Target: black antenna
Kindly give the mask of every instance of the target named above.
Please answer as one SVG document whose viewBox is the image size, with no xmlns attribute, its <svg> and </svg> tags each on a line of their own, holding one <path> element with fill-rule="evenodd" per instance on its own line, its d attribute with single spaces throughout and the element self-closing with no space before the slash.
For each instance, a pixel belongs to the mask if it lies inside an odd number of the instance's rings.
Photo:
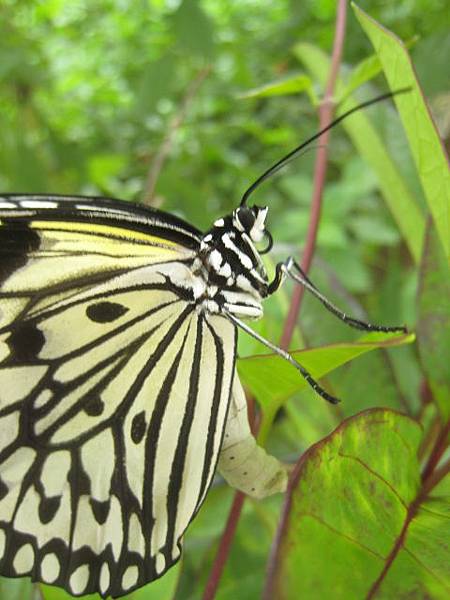
<svg viewBox="0 0 450 600">
<path fill-rule="evenodd" d="M 344 119 L 353 113 L 374 104 L 385 100 L 397 95 L 410 91 L 411 87 L 405 87 L 392 92 L 389 92 L 362 103 L 350 109 L 335 119 L 328 125 L 291 151 L 268 169 L 246 190 L 242 197 L 240 205 L 245 205 L 249 197 L 258 186 L 281 169 L 298 156 L 302 149 L 318 138 L 324 133 L 336 125 Z"/>
</svg>

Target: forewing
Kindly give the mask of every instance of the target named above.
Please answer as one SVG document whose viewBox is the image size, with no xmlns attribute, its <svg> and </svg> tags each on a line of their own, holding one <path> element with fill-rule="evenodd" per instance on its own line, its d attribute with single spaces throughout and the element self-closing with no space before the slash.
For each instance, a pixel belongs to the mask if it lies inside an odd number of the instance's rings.
<svg viewBox="0 0 450 600">
<path fill-rule="evenodd" d="M 73 292 L 78 293 L 83 289 L 89 290 L 94 286 L 125 273 L 145 267 L 176 261 L 184 263 L 189 262 L 194 257 L 199 244 L 196 234 L 185 224 L 164 213 L 136 207 L 123 202 L 98 199 L 94 202 L 56 197 L 46 197 L 8 196 L 0 199 L 0 329 L 27 313 L 39 302 L 40 307 L 49 306 L 56 301 L 70 298 Z"/>
<path fill-rule="evenodd" d="M 59 585 L 75 595 L 99 591 L 103 595 L 119 596 L 158 577 L 179 558 L 182 534 L 201 505 L 214 474 L 228 408 L 235 360 L 235 329 L 224 317 L 199 315 L 183 290 L 189 288 L 190 269 L 183 261 L 191 251 L 165 248 L 165 239 L 148 245 L 145 265 L 129 238 L 130 250 L 118 268 L 107 260 L 88 269 L 78 262 L 86 254 L 73 252 L 76 242 L 59 226 L 58 252 L 42 226 L 20 223 L 21 242 L 11 235 L 10 221 L 3 220 L 6 256 L 0 300 L 3 323 L 0 333 L 0 572 L 8 576 L 30 575 L 32 579 Z M 108 259 L 110 236 L 101 237 L 97 230 L 86 234 L 91 242 L 96 238 L 86 251 Z M 158 248 L 158 259 L 151 259 L 153 249 Z"/>
</svg>

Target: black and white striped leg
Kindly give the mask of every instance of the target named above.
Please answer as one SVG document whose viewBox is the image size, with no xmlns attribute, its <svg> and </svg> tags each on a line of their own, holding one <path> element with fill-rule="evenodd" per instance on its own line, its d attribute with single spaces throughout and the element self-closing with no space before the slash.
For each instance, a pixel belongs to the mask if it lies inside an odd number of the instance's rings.
<svg viewBox="0 0 450 600">
<path fill-rule="evenodd" d="M 291 257 L 284 263 L 279 263 L 276 268 L 276 272 L 274 280 L 269 286 L 269 294 L 273 293 L 282 284 L 284 277 L 289 277 L 304 287 L 320 300 L 325 307 L 332 313 L 348 325 L 357 329 L 365 331 L 392 332 L 398 332 L 407 333 L 407 328 L 403 326 L 388 327 L 369 323 L 363 321 L 349 316 L 337 307 L 320 292 L 308 277 L 296 261 Z"/>
<path fill-rule="evenodd" d="M 276 292 L 281 286 L 286 278 L 287 272 L 286 274 L 286 269 L 289 262 L 293 260 L 290 256 L 285 263 L 281 262 L 277 263 L 275 269 L 275 273 L 273 281 L 269 284 L 268 289 L 268 296 L 269 296 Z"/>
<path fill-rule="evenodd" d="M 326 392 L 315 380 L 307 370 L 301 365 L 286 351 L 267 340 L 251 329 L 248 325 L 232 314 L 226 312 L 226 315 L 230 321 L 261 343 L 286 360 L 296 368 L 316 393 L 332 404 L 337 404 L 340 400 Z"/>
</svg>

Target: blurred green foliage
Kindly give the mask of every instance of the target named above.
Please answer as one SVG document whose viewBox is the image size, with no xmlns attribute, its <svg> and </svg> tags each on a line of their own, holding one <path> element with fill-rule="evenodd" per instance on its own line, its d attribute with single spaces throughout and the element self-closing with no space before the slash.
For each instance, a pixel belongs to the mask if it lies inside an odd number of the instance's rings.
<svg viewBox="0 0 450 600">
<path fill-rule="evenodd" d="M 174 129 L 169 151 L 158 178 L 153 204 L 180 215 L 202 229 L 235 206 L 244 190 L 264 169 L 317 130 L 317 109 L 313 102 L 323 95 L 323 82 L 293 50 L 301 41 L 329 55 L 334 36 L 335 1 L 203 0 L 72 0 L 0 0 L 0 188 L 5 191 L 95 194 L 140 201 L 144 196 L 148 175 L 175 120 L 180 117 L 188 89 L 204 69 L 210 70 L 189 104 L 181 124 Z M 363 145 L 341 126 L 332 131 L 327 180 L 318 242 L 311 277 L 330 298 L 354 316 L 388 324 L 405 322 L 414 330 L 416 319 L 417 266 L 381 194 L 382 182 Z M 343 417 L 372 406 L 387 406 L 417 415 L 420 410 L 419 386 L 423 377 L 415 347 L 406 347 L 370 353 L 327 376 L 326 385 L 344 400 L 344 409 L 327 406 L 306 389 L 289 400 L 273 428 L 267 444 L 278 456 L 290 460 L 333 429 Z M 447 59 L 450 54 L 450 16 L 447 0 L 401 0 L 395 3 L 367 0 L 360 6 L 410 44 L 419 80 L 432 105 L 440 98 L 439 122 L 449 122 L 450 90 Z M 247 502 L 217 596 L 218 600 L 259 598 L 264 569 L 278 519 L 282 498 L 271 498 L 261 503 Z M 308 225 L 314 155 L 310 151 L 255 193 L 253 202 L 270 206 L 269 225 L 275 240 L 274 261 L 300 252 Z M 176 598 L 180 600 L 200 599 L 231 500 L 231 491 L 218 480 L 186 538 L 184 558 Z M 343 87 L 359 102 L 387 90 L 371 46 L 353 15 L 349 13 L 342 69 Z M 404 135 L 391 102 L 365 112 L 379 135 L 421 218 L 425 219 L 426 205 Z M 355 333 L 347 329 L 311 297 L 304 298 L 300 327 L 294 338 L 295 348 L 355 339 Z M 292 287 L 288 285 L 266 304 L 266 317 L 257 326 L 270 340 L 279 341 Z M 252 339 L 240 335 L 241 355 L 260 353 L 264 350 Z M 251 93 L 280 80 L 283 95 Z M 441 132 L 445 141 L 450 128 Z"/>
</svg>

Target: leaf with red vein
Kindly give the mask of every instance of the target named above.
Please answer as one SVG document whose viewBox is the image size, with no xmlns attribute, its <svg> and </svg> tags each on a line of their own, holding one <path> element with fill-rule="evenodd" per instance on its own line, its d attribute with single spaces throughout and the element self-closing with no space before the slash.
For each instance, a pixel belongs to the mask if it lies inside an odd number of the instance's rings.
<svg viewBox="0 0 450 600">
<path fill-rule="evenodd" d="M 434 491 L 421 482 L 417 453 L 422 435 L 420 427 L 410 417 L 385 409 L 374 409 L 359 414 L 345 421 L 329 436 L 309 449 L 298 463 L 292 479 L 270 565 L 265 597 L 286 600 L 301 598 L 331 598 L 335 600 L 353 598 L 405 598 L 409 597 L 441 599 L 450 597 L 450 521 L 448 511 L 448 495 L 450 488 L 450 476 L 446 473 Z"/>
</svg>

